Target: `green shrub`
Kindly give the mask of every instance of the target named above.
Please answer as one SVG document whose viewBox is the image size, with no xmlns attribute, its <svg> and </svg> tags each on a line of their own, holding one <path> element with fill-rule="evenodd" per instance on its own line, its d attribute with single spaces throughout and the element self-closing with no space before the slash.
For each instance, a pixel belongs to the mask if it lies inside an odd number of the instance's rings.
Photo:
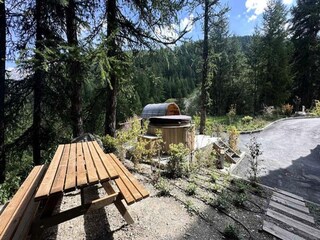
<svg viewBox="0 0 320 240">
<path fill-rule="evenodd" d="M 168 182 L 166 182 L 168 181 L 162 178 L 159 178 L 158 181 L 155 186 L 159 191 L 157 195 L 160 196 L 170 196 L 170 186 Z"/>
<path fill-rule="evenodd" d="M 198 186 L 194 183 L 189 183 L 186 189 L 186 191 L 187 195 L 192 196 L 190 195 L 195 195 L 197 187 Z"/>
<path fill-rule="evenodd" d="M 190 152 L 190 150 L 183 145 L 185 144 L 180 143 L 178 144 L 170 144 L 169 147 L 169 152 L 170 156 L 169 161 L 167 165 L 167 171 L 170 177 L 177 178 L 175 177 L 180 177 L 187 174 L 188 172 L 187 162 L 186 160 L 187 156 Z"/>
<path fill-rule="evenodd" d="M 117 148 L 117 146 L 116 148 L 117 143 L 115 138 L 107 134 L 107 135 L 101 138 L 101 140 L 103 144 L 104 148 L 107 153 L 115 152 Z"/>
<path fill-rule="evenodd" d="M 315 105 L 311 110 L 310 114 L 313 116 L 320 116 L 320 102 L 319 100 L 315 100 Z"/>
<path fill-rule="evenodd" d="M 244 116 L 241 120 L 243 123 L 248 124 L 253 120 L 253 117 L 249 116 Z"/>
<path fill-rule="evenodd" d="M 229 111 L 227 114 L 227 115 L 229 119 L 229 124 L 231 125 L 233 122 L 236 115 L 236 106 L 235 104 L 231 104 Z"/>
<path fill-rule="evenodd" d="M 234 197 L 233 201 L 235 205 L 235 206 L 239 207 L 243 207 L 245 206 L 245 202 L 246 202 L 248 198 L 246 193 L 238 193 L 240 194 L 235 194 Z"/>
<path fill-rule="evenodd" d="M 219 176 L 216 172 L 211 172 L 210 176 L 210 180 L 213 184 L 214 183 L 218 180 Z"/>
<path fill-rule="evenodd" d="M 239 230 L 237 228 L 230 224 L 228 224 L 226 228 L 225 228 L 223 233 L 225 238 L 229 240 L 238 240 L 240 239 L 239 234 Z"/>
<path fill-rule="evenodd" d="M 237 151 L 238 139 L 240 134 L 236 127 L 235 126 L 231 126 L 229 129 L 228 134 L 229 132 L 229 145 L 232 150 L 236 152 Z"/>
</svg>

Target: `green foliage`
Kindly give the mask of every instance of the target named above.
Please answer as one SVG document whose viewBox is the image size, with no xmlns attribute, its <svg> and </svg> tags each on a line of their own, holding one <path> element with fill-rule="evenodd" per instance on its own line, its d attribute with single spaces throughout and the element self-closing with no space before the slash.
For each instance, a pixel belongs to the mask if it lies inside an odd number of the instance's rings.
<svg viewBox="0 0 320 240">
<path fill-rule="evenodd" d="M 237 105 L 233 104 L 230 106 L 229 113 L 228 111 L 227 115 L 229 119 L 229 124 L 231 125 L 233 122 L 236 115 L 236 106 Z"/>
<path fill-rule="evenodd" d="M 194 209 L 194 203 L 190 200 L 186 200 L 185 205 L 186 208 L 188 212 L 192 212 Z"/>
<path fill-rule="evenodd" d="M 314 108 L 312 108 L 310 113 L 311 113 L 312 116 L 318 116 L 319 118 L 320 114 L 320 102 L 319 100 L 315 100 L 315 104 Z"/>
<path fill-rule="evenodd" d="M 216 200 L 215 199 L 214 205 L 218 210 L 223 211 L 228 211 L 230 207 L 230 201 L 231 197 L 226 191 L 222 191 L 221 193 Z"/>
<path fill-rule="evenodd" d="M 192 196 L 190 195 L 195 195 L 197 187 L 198 186 L 194 183 L 189 183 L 186 189 L 186 191 L 187 195 Z"/>
<path fill-rule="evenodd" d="M 243 123 L 248 124 L 253 120 L 253 117 L 249 116 L 244 116 L 241 120 Z"/>
<path fill-rule="evenodd" d="M 284 104 L 283 106 L 282 104 L 282 113 L 287 116 L 289 116 L 287 117 L 291 116 L 293 109 L 293 105 L 288 104 Z"/>
<path fill-rule="evenodd" d="M 105 135 L 107 136 L 101 137 L 101 140 L 103 144 L 104 148 L 107 153 L 111 153 L 115 151 L 116 151 L 117 147 L 117 142 L 116 138 L 113 137 L 109 135 Z"/>
<path fill-rule="evenodd" d="M 238 146 L 237 148 L 238 143 L 238 139 L 240 134 L 236 127 L 235 126 L 231 126 L 228 131 L 229 135 L 229 142 L 228 142 L 231 149 L 236 152 L 238 151 Z"/>
<path fill-rule="evenodd" d="M 248 197 L 246 193 L 237 193 L 239 194 L 235 194 L 233 200 L 235 206 L 240 207 L 244 207 L 245 205 L 246 200 L 247 202 Z"/>
<path fill-rule="evenodd" d="M 214 171 L 212 171 L 210 175 L 210 181 L 213 183 L 217 183 L 215 182 L 219 179 L 219 175 Z"/>
<path fill-rule="evenodd" d="M 250 165 L 250 169 L 249 173 L 250 175 L 250 179 L 255 185 L 258 181 L 258 173 L 259 173 L 261 169 L 259 167 L 259 157 L 262 153 L 261 148 L 261 144 L 257 142 L 256 138 L 254 137 L 252 137 L 248 146 L 250 154 L 251 157 L 249 161 Z"/>
<path fill-rule="evenodd" d="M 239 234 L 239 230 L 234 226 L 230 224 L 228 224 L 224 230 L 223 233 L 225 238 L 229 240 L 240 240 Z"/>
<path fill-rule="evenodd" d="M 160 196 L 170 196 L 170 186 L 167 180 L 163 178 L 159 178 L 158 181 L 155 186 L 159 191 L 157 195 Z"/>
<path fill-rule="evenodd" d="M 188 172 L 188 164 L 186 158 L 187 158 L 189 153 L 190 153 L 190 150 L 181 143 L 177 144 L 170 144 L 169 149 L 169 153 L 170 157 L 167 166 L 167 171 L 169 175 L 170 176 L 176 178 L 176 177 L 180 177 L 187 174 Z"/>
</svg>

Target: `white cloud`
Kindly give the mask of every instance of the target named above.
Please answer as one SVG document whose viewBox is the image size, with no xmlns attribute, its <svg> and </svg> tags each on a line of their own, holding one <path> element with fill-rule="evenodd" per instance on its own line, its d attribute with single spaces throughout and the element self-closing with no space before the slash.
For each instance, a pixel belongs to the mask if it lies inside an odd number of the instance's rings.
<svg viewBox="0 0 320 240">
<path fill-rule="evenodd" d="M 287 5 L 291 5 L 293 2 L 293 0 L 283 0 L 283 3 Z"/>
<path fill-rule="evenodd" d="M 257 19 L 257 15 L 252 15 L 252 16 L 248 18 L 248 22 L 249 22 L 253 21 Z"/>
<path fill-rule="evenodd" d="M 180 21 L 179 25 L 175 24 L 173 24 L 161 27 L 156 27 L 155 32 L 155 34 L 159 39 L 167 41 L 172 41 L 177 38 L 178 38 L 180 30 L 181 31 L 186 30 L 187 32 L 191 32 L 193 29 L 194 21 L 193 23 L 194 17 L 192 13 L 190 16 L 184 18 Z"/>
<path fill-rule="evenodd" d="M 268 0 L 246 0 L 245 7 L 246 5 L 247 11 L 248 12 L 253 10 L 255 15 L 258 15 L 262 14 L 267 6 L 267 4 Z"/>
</svg>

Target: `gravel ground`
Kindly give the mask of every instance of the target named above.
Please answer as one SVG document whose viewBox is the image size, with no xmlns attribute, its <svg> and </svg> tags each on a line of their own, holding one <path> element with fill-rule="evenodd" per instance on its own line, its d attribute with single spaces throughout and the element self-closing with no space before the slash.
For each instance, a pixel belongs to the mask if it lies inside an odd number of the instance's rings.
<svg viewBox="0 0 320 240">
<path fill-rule="evenodd" d="M 151 184 L 153 175 L 149 165 L 142 164 L 138 172 L 133 172 L 131 162 L 125 161 L 126 165 L 129 169 L 150 192 L 150 197 L 127 207 L 135 223 L 128 226 L 115 207 L 111 205 L 99 210 L 71 220 L 48 229 L 44 233 L 41 239 L 114 239 L 118 240 L 127 239 L 152 239 L 160 240 L 169 239 L 181 240 L 188 239 L 211 240 L 218 239 L 225 239 L 222 233 L 227 225 L 234 225 L 238 231 L 238 236 L 242 239 L 249 239 L 248 230 L 253 239 L 266 240 L 275 238 L 262 231 L 262 222 L 265 217 L 264 212 L 267 207 L 271 193 L 269 190 L 264 190 L 262 194 L 255 194 L 249 186 L 245 188 L 247 199 L 242 207 L 235 207 L 232 199 L 239 193 L 239 186 L 231 181 L 229 176 L 220 174 L 215 183 L 210 182 L 210 176 L 211 170 L 204 168 L 199 169 L 197 173 L 187 178 L 172 180 L 168 180 L 170 196 L 162 197 L 158 196 L 159 191 Z M 80 204 L 80 195 L 75 191 L 64 196 L 59 207 L 56 211 L 64 210 Z M 86 196 L 94 199 L 105 194 L 102 186 L 87 188 Z M 223 212 L 212 206 L 224 195 L 228 198 L 228 209 Z M 189 196 L 185 191 L 191 183 L 196 185 L 195 195 Z M 212 191 L 213 184 L 220 186 L 218 191 Z M 239 222 L 245 226 L 247 230 L 241 226 Z"/>
</svg>

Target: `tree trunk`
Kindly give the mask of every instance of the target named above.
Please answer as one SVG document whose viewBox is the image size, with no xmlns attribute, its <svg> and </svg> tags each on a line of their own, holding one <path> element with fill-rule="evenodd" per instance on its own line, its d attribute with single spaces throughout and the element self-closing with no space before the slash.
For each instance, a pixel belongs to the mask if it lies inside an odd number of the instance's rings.
<svg viewBox="0 0 320 240">
<path fill-rule="evenodd" d="M 111 62 L 111 67 L 110 80 L 111 88 L 107 87 L 107 97 L 105 121 L 105 134 L 108 134 L 114 137 L 116 132 L 116 117 L 117 99 L 118 85 L 118 81 L 113 64 Z M 116 42 L 115 33 L 117 31 L 116 6 L 116 0 L 107 0 L 107 25 L 108 29 L 107 30 L 108 44 L 107 55 L 109 59 L 110 59 L 116 56 L 116 50 L 117 46 Z"/>
<path fill-rule="evenodd" d="M 75 56 L 76 50 L 75 50 L 78 46 L 77 30 L 75 8 L 75 0 L 69 0 L 69 3 L 66 9 L 66 27 L 67 27 L 66 31 L 68 43 L 70 47 L 72 47 L 70 60 L 69 67 L 69 78 L 72 84 L 71 103 L 71 119 L 72 123 L 73 137 L 75 138 L 83 134 L 82 109 L 82 100 L 81 96 L 82 86 L 81 65 Z"/>
<path fill-rule="evenodd" d="M 35 165 L 39 165 L 41 161 L 41 155 L 40 151 L 41 149 L 40 145 L 41 123 L 41 113 L 42 91 L 42 86 L 45 75 L 43 71 L 40 66 L 43 61 L 43 57 L 37 52 L 42 52 L 44 49 L 43 40 L 44 42 L 44 23 L 43 19 L 44 13 L 44 0 L 36 0 L 36 13 L 35 17 L 36 21 L 36 51 L 35 55 L 36 63 L 36 69 L 34 75 L 33 90 L 34 94 L 33 119 L 33 160 Z"/>
<path fill-rule="evenodd" d="M 0 183 L 3 183 L 5 179 L 5 166 L 6 168 L 5 151 L 4 147 L 5 145 L 5 134 L 4 136 L 5 128 L 4 118 L 5 116 L 4 112 L 5 90 L 5 70 L 6 48 L 6 23 L 5 6 L 5 2 L 3 1 L 4 2 L 0 2 Z"/>
<path fill-rule="evenodd" d="M 206 118 L 207 102 L 207 89 L 206 91 L 207 86 L 208 66 L 208 53 L 209 49 L 208 45 L 209 21 L 209 0 L 205 0 L 204 13 L 204 31 L 203 52 L 203 63 L 202 74 L 201 95 L 201 102 L 200 129 L 200 134 L 204 134 Z"/>
</svg>

